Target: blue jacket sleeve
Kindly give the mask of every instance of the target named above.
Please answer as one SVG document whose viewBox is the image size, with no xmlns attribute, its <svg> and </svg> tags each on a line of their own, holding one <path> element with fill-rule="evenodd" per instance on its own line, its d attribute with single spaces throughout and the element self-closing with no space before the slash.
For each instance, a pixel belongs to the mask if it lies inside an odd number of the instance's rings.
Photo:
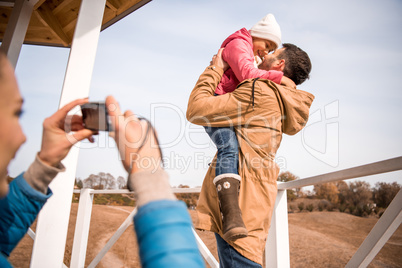
<svg viewBox="0 0 402 268">
<path fill-rule="evenodd" d="M 12 251 L 25 234 L 36 218 L 39 212 L 48 199 L 53 194 L 49 188 L 47 195 L 37 191 L 30 186 L 25 180 L 22 173 L 11 182 L 9 186 L 9 191 L 6 197 L 0 200 L 0 251 L 3 255 L 8 257 Z"/>
<path fill-rule="evenodd" d="M 151 202 L 139 208 L 138 212 L 134 217 L 134 223 L 138 241 L 141 261 L 143 268 L 181 267 L 185 268 L 192 267 L 204 267 L 204 262 L 198 249 L 194 235 L 192 231 L 192 222 L 184 203 L 180 201 L 165 200 Z"/>
</svg>

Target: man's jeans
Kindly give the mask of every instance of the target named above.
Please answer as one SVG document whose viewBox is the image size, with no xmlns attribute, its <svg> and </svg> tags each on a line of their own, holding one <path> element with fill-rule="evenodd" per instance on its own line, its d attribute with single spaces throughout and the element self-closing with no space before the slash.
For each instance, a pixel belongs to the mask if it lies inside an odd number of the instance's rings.
<svg viewBox="0 0 402 268">
<path fill-rule="evenodd" d="M 239 253 L 223 239 L 219 236 L 221 235 L 215 233 L 215 235 L 217 242 L 217 247 L 219 259 L 219 267 L 222 268 L 242 268 L 249 267 L 262 268 L 262 266 L 250 260 L 243 256 Z"/>
<path fill-rule="evenodd" d="M 217 162 L 215 172 L 215 176 L 227 173 L 231 173 L 238 174 L 238 154 L 239 152 L 238 147 L 238 143 L 236 135 L 232 128 L 222 127 L 205 127 L 206 131 L 216 146 L 218 150 L 217 158 Z"/>
</svg>

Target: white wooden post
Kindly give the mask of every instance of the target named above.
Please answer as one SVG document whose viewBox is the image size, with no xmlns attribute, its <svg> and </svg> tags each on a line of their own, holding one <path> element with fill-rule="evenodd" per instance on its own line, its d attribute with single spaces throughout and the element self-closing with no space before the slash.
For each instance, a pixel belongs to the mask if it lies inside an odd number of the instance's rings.
<svg viewBox="0 0 402 268">
<path fill-rule="evenodd" d="M 357 251 L 353 256 L 346 266 L 348 268 L 352 268 L 357 267 L 362 268 L 368 266 L 402 222 L 402 189 L 398 193 L 366 238 Z"/>
<path fill-rule="evenodd" d="M 84 267 L 86 255 L 88 239 L 90 224 L 92 209 L 93 202 L 93 198 L 92 189 L 82 189 L 80 195 L 76 224 L 73 244 L 72 251 L 71 263 L 71 267 Z"/>
<path fill-rule="evenodd" d="M 289 242 L 288 218 L 287 199 L 287 194 L 286 190 L 278 190 L 273 213 L 265 250 L 265 257 L 266 267 L 274 267 L 285 268 L 290 267 Z"/>
<path fill-rule="evenodd" d="M 35 234 L 31 228 L 29 228 L 27 232 L 28 235 L 34 240 L 35 240 Z"/>
<path fill-rule="evenodd" d="M 1 48 L 7 55 L 9 60 L 15 69 L 18 59 L 25 37 L 29 23 L 33 10 L 34 5 L 39 1 L 37 0 L 33 0 L 29 1 L 25 0 L 16 0 L 9 20 L 7 26 L 3 39 L 1 46 Z"/>
<path fill-rule="evenodd" d="M 54 194 L 48 201 L 39 215 L 31 262 L 31 267 L 47 267 L 52 268 L 61 266 L 63 262 L 65 246 L 66 241 L 73 188 L 76 172 L 79 149 L 78 144 L 72 148 L 69 154 L 63 162 L 66 167 L 66 172 L 59 174 L 53 181 L 50 186 Z M 82 0 L 78 17 L 66 72 L 60 104 L 60 107 L 75 99 L 89 96 L 89 90 L 96 52 L 106 0 Z"/>
<path fill-rule="evenodd" d="M 216 260 L 212 254 L 203 242 L 194 229 L 193 227 L 192 229 L 193 233 L 196 239 L 197 244 L 201 254 L 202 254 L 203 257 L 210 266 L 210 267 L 215 268 L 219 268 L 219 264 Z"/>
</svg>

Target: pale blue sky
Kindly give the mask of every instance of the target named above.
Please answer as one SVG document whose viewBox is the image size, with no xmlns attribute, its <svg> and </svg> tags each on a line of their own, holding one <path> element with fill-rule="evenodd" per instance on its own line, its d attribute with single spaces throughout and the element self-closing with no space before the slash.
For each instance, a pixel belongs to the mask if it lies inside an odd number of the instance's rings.
<svg viewBox="0 0 402 268">
<path fill-rule="evenodd" d="M 209 162 L 216 150 L 202 128 L 192 125 L 184 119 L 189 95 L 200 75 L 227 36 L 242 27 L 249 28 L 268 13 L 274 14 L 282 29 L 282 41 L 296 44 L 308 53 L 313 64 L 312 77 L 299 88 L 314 93 L 316 98 L 312 105 L 310 123 L 303 132 L 293 136 L 285 136 L 277 155 L 277 160 L 282 170 L 288 170 L 302 178 L 396 157 L 402 154 L 402 129 L 400 117 L 402 113 L 402 53 L 401 48 L 402 2 L 397 0 L 371 1 L 246 1 L 162 1 L 154 0 L 101 33 L 91 85 L 90 100 L 101 100 L 111 93 L 118 99 L 123 109 L 130 109 L 139 114 L 153 119 L 161 140 L 172 185 L 186 184 L 194 186 L 201 185 Z M 24 46 L 16 70 L 21 90 L 25 100 L 25 112 L 21 122 L 29 139 L 10 166 L 10 175 L 16 175 L 29 165 L 40 145 L 41 125 L 42 120 L 57 109 L 70 49 L 33 46 Z M 126 175 L 118 160 L 118 155 L 112 142 L 104 134 L 97 138 L 96 147 L 84 142 L 80 153 L 77 177 L 84 179 L 92 173 L 108 172 L 116 177 Z M 402 172 L 395 172 L 365 179 L 373 186 L 376 181 L 397 181 L 402 184 Z"/>
</svg>

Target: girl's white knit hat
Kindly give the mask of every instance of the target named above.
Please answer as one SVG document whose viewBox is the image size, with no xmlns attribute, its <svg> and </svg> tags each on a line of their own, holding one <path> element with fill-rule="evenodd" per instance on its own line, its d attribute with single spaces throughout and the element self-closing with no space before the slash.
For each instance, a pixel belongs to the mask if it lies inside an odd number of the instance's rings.
<svg viewBox="0 0 402 268">
<path fill-rule="evenodd" d="M 263 39 L 269 40 L 273 42 L 277 45 L 277 49 L 280 45 L 281 43 L 281 32 L 280 27 L 275 18 L 273 14 L 268 14 L 256 24 L 249 30 L 251 36 Z"/>
</svg>

